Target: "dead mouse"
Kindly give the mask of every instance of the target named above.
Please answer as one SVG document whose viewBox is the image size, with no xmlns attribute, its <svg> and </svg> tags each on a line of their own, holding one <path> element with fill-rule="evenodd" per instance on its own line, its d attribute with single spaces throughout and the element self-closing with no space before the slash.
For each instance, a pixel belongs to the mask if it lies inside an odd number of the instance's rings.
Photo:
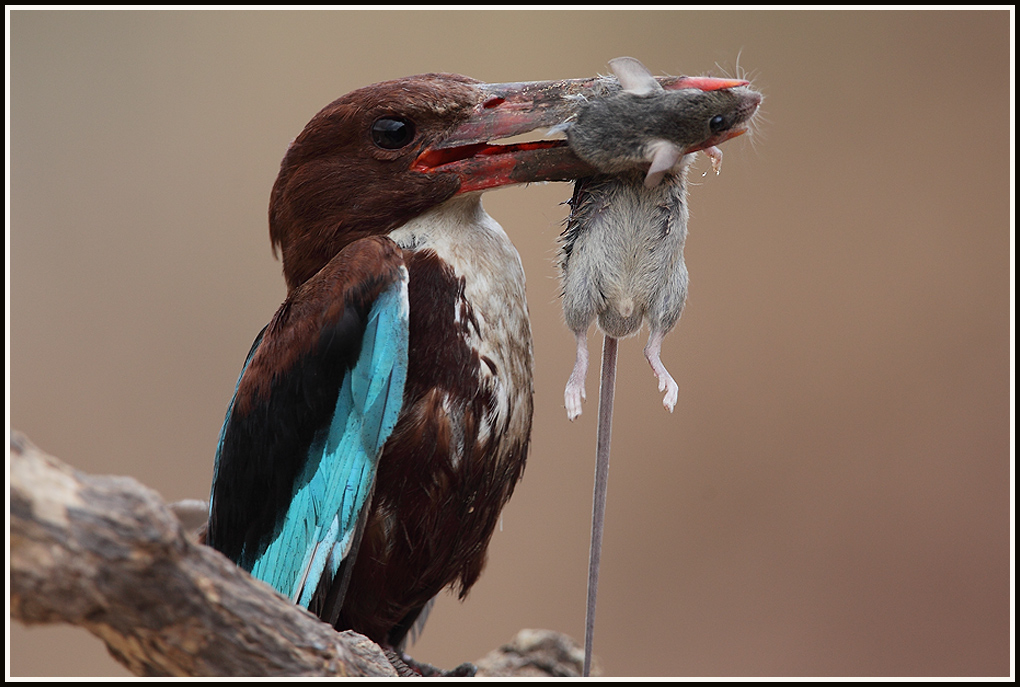
<svg viewBox="0 0 1020 687">
<path fill-rule="evenodd" d="M 620 57 L 609 63 L 623 90 L 590 101 L 567 127 L 567 140 L 576 154 L 603 173 L 576 181 L 567 226 L 561 238 L 560 258 L 565 319 L 577 340 L 576 363 L 565 390 L 565 403 L 570 420 L 580 415 L 588 363 L 587 332 L 594 319 L 605 334 L 601 375 L 592 533 L 588 579 L 583 676 L 590 675 L 602 536 L 606 499 L 618 338 L 633 335 L 646 320 L 651 333 L 644 352 L 665 394 L 663 405 L 672 412 L 678 396 L 678 386 L 660 361 L 662 339 L 676 325 L 685 304 L 688 279 L 682 252 L 687 231 L 686 172 L 696 150 L 705 150 L 717 172 L 722 155 L 716 145 L 744 132 L 762 100 L 744 81 L 691 77 L 681 78 L 678 90 L 665 90 L 638 60 Z"/>
<path fill-rule="evenodd" d="M 644 352 L 658 380 L 664 406 L 672 412 L 678 396 L 678 387 L 659 358 L 663 337 L 677 324 L 686 300 L 688 277 L 682 254 L 687 233 L 686 172 L 695 152 L 705 150 L 717 172 L 722 155 L 716 145 L 745 132 L 761 101 L 761 95 L 747 87 L 745 80 L 691 78 L 692 87 L 666 91 L 637 59 L 623 57 L 609 63 L 624 90 L 587 104 L 567 130 L 568 143 L 577 155 L 605 174 L 576 180 L 569 218 L 561 239 L 560 260 L 565 321 L 577 338 L 577 359 L 565 391 L 565 404 L 570 420 L 580 415 L 588 363 L 587 330 L 595 318 L 604 334 L 617 339 L 635 334 L 645 321 L 651 333 Z"/>
</svg>

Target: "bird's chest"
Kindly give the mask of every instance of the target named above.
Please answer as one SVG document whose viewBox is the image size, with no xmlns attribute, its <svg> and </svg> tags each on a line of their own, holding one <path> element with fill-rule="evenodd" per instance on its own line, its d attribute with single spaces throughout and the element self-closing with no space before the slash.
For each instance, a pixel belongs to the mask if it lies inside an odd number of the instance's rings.
<svg viewBox="0 0 1020 687">
<path fill-rule="evenodd" d="M 532 341 L 525 296 L 524 273 L 517 252 L 500 227 L 479 208 L 474 213 L 462 210 L 459 222 L 442 221 L 448 217 L 425 218 L 390 234 L 404 250 L 409 273 L 410 337 L 407 400 L 428 403 L 450 429 L 450 457 L 455 464 L 465 453 L 492 460 L 504 459 L 501 449 L 480 451 L 464 445 L 469 433 L 476 445 L 490 444 L 500 435 L 526 437 L 530 431 L 533 381 Z"/>
<path fill-rule="evenodd" d="M 500 227 L 482 211 L 476 197 L 446 203 L 388 234 L 400 246 L 408 273 L 408 365 L 400 414 L 379 458 L 372 498 L 338 627 L 356 628 L 377 641 L 398 641 L 425 604 L 449 584 L 456 584 L 464 594 L 481 574 L 488 542 L 503 509 L 524 469 L 532 420 L 532 345 L 525 298 L 524 275 L 518 254 Z"/>
<path fill-rule="evenodd" d="M 461 221 L 449 224 L 429 215 L 389 234 L 403 249 L 409 276 L 409 355 L 403 409 L 379 463 L 375 495 L 352 587 L 360 600 L 345 610 L 351 617 L 388 618 L 393 623 L 456 580 L 465 592 L 481 573 L 487 544 L 501 511 L 525 467 L 533 411 L 532 344 L 525 299 L 524 276 L 518 255 L 503 232 L 488 216 L 462 212 Z M 376 608 L 371 598 L 404 600 L 403 604 L 389 609 Z"/>
</svg>

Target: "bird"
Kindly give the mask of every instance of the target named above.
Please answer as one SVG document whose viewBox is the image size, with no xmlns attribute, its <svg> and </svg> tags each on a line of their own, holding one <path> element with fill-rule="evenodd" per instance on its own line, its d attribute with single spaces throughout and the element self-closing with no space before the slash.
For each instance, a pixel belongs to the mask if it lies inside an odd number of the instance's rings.
<svg viewBox="0 0 1020 687">
<path fill-rule="evenodd" d="M 427 74 L 370 85 L 339 98 L 315 115 L 287 150 L 269 200 L 270 240 L 282 259 L 288 297 L 256 338 L 243 367 L 220 434 L 215 460 L 206 543 L 339 629 L 355 629 L 383 646 L 400 647 L 417 619 L 442 589 L 453 584 L 463 597 L 478 578 L 496 520 L 522 473 L 529 446 L 533 406 L 532 345 L 520 258 L 506 234 L 481 206 L 481 192 L 509 184 L 568 179 L 587 169 L 561 140 L 498 146 L 488 141 L 560 122 L 573 104 L 566 96 L 581 84 L 560 82 L 495 85 L 453 74 Z"/>
<path fill-rule="evenodd" d="M 242 367 L 216 446 L 206 543 L 339 630 L 355 630 L 384 647 L 400 651 L 420 626 L 434 597 L 449 586 L 463 599 L 481 574 L 493 530 L 524 469 L 529 448 L 533 408 L 533 351 L 521 260 L 509 237 L 481 206 L 483 192 L 514 184 L 571 180 L 595 173 L 560 137 L 502 144 L 499 140 L 563 124 L 604 79 L 594 78 L 490 84 L 458 74 L 430 73 L 371 84 L 336 99 L 313 117 L 287 149 L 270 196 L 269 231 L 272 245 L 282 261 L 287 297 L 253 344 Z M 666 88 L 684 77 L 668 77 Z"/>
</svg>

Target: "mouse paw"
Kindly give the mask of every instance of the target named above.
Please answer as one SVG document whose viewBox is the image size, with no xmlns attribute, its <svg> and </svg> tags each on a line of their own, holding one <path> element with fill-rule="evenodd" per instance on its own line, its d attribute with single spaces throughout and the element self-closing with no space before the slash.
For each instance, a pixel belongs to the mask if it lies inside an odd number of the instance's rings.
<svg viewBox="0 0 1020 687">
<path fill-rule="evenodd" d="M 663 406 L 672 414 L 678 399 L 678 386 L 672 378 L 667 375 L 668 379 L 664 381 L 660 379 L 660 392 L 666 390 L 663 400 Z"/>
<path fill-rule="evenodd" d="M 664 392 L 663 405 L 665 409 L 672 413 L 675 407 L 678 397 L 678 385 L 665 368 L 660 365 L 659 368 L 654 370 L 656 376 L 659 382 L 658 388 L 659 392 Z"/>
<path fill-rule="evenodd" d="M 571 380 L 565 389 L 564 398 L 568 419 L 572 421 L 582 414 L 582 404 L 585 398 L 585 392 L 583 383 L 579 384 Z"/>
<path fill-rule="evenodd" d="M 664 392 L 663 405 L 668 411 L 672 413 L 676 404 L 678 396 L 678 385 L 661 362 L 660 355 L 661 344 L 664 332 L 653 332 L 645 349 L 645 355 L 659 383 L 658 388 L 660 392 Z"/>
</svg>

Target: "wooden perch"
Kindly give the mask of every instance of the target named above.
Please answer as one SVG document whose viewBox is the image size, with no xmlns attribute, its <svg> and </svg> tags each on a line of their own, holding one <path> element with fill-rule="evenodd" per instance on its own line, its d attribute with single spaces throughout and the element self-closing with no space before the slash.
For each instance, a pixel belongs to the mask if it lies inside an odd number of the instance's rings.
<svg viewBox="0 0 1020 687">
<path fill-rule="evenodd" d="M 194 541 L 159 495 L 130 478 L 86 475 L 39 451 L 22 435 L 13 431 L 10 443 L 10 602 L 12 618 L 27 624 L 64 622 L 83 627 L 103 640 L 113 656 L 138 676 L 395 676 L 396 672 L 379 646 L 355 632 L 339 632 L 243 571 L 219 553 Z M 583 653 L 574 640 L 554 632 L 523 630 L 514 641 L 478 661 L 479 675 L 579 676 Z"/>
</svg>

